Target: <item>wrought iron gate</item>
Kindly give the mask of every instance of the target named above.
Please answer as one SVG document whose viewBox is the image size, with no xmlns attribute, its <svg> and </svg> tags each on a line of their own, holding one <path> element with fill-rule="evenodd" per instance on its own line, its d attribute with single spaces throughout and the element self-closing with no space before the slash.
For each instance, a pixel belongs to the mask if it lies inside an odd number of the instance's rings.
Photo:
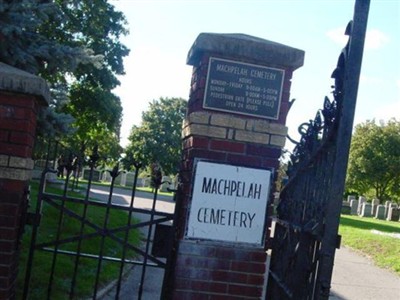
<svg viewBox="0 0 400 300">
<path fill-rule="evenodd" d="M 356 0 L 353 20 L 348 25 L 346 30 L 349 40 L 339 57 L 337 66 L 332 75 L 335 81 L 332 101 L 326 96 L 323 109 L 317 112 L 315 119 L 300 126 L 301 140 L 297 143 L 288 166 L 288 181 L 281 193 L 276 218 L 273 223 L 275 227 L 273 239 L 267 291 L 267 299 L 329 299 L 329 294 L 335 251 L 340 244 L 340 238 L 337 234 L 352 130 L 361 64 L 369 7 L 369 0 Z"/>
<path fill-rule="evenodd" d="M 163 269 L 167 266 L 168 249 L 166 249 L 173 224 L 173 200 L 170 204 L 172 211 L 162 211 L 155 209 L 159 199 L 158 190 L 161 184 L 161 172 L 153 178 L 154 194 L 147 200 L 149 208 L 139 208 L 136 202 L 138 198 L 136 188 L 140 164 L 135 164 L 136 170 L 128 203 L 124 204 L 115 200 L 116 178 L 121 174 L 118 163 L 110 172 L 111 182 L 102 199 L 93 199 L 91 195 L 93 176 L 99 158 L 96 147 L 88 162 L 90 169 L 86 189 L 80 194 L 73 191 L 77 188 L 74 176 L 77 166 L 70 157 L 66 166 L 65 181 L 57 180 L 63 184 L 62 194 L 55 194 L 49 187 L 48 175 L 56 172 L 53 163 L 48 163 L 48 156 L 40 181 L 35 211 L 29 214 L 28 223 L 32 225 L 32 235 L 26 270 L 23 299 L 34 299 L 35 280 L 38 276 L 46 276 L 46 293 L 39 299 L 77 299 L 88 298 L 99 299 L 105 290 L 104 281 L 113 289 L 111 298 L 120 299 L 123 280 L 134 266 L 141 268 L 137 280 L 138 286 L 130 289 L 137 293 L 129 295 L 129 299 L 141 299 L 144 290 L 146 271 L 149 267 Z M 51 214 L 56 221 L 45 225 L 53 229 L 44 231 L 44 221 Z M 115 278 L 109 278 L 108 273 L 114 268 Z M 63 278 L 61 282 L 55 283 L 57 277 Z M 87 285 L 82 287 L 79 283 L 84 281 Z M 44 264 L 45 259 L 48 263 Z"/>
</svg>

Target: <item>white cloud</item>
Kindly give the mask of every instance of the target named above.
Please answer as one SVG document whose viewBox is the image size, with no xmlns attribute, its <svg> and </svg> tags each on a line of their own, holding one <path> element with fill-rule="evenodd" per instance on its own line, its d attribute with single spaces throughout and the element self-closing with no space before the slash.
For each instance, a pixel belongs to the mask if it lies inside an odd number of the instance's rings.
<svg viewBox="0 0 400 300">
<path fill-rule="evenodd" d="M 384 120 L 386 121 L 392 118 L 394 118 L 398 120 L 400 120 L 400 99 L 399 99 L 388 104 L 377 109 L 375 113 L 375 119 L 380 120 Z"/>
<path fill-rule="evenodd" d="M 382 119 L 386 121 L 392 118 L 395 118 L 400 121 L 400 79 L 397 79 L 395 83 L 398 89 L 397 94 L 397 100 L 396 98 L 389 102 L 387 104 L 377 108 L 375 112 L 376 118 L 378 120 Z"/>
<path fill-rule="evenodd" d="M 382 47 L 389 42 L 389 37 L 381 31 L 380 31 L 376 29 L 372 29 L 367 31 L 365 43 L 365 49 L 377 49 Z M 333 29 L 327 32 L 326 35 L 333 41 L 344 46 L 349 38 L 343 33 L 345 32 L 345 28 L 344 27 L 340 27 L 340 28 Z"/>
<path fill-rule="evenodd" d="M 382 47 L 389 42 L 389 38 L 382 32 L 376 29 L 371 29 L 373 30 L 367 31 L 366 41 L 365 44 L 365 48 L 368 49 L 377 49 Z"/>
<path fill-rule="evenodd" d="M 382 84 L 383 82 L 383 78 L 373 77 L 366 76 L 362 74 L 360 76 L 360 82 L 364 84 L 371 85 L 369 84 L 373 85 Z"/>
<path fill-rule="evenodd" d="M 327 32 L 326 35 L 333 41 L 338 44 L 345 45 L 348 39 L 348 36 L 345 35 L 345 27 L 341 27 L 339 28 L 333 29 Z"/>
</svg>

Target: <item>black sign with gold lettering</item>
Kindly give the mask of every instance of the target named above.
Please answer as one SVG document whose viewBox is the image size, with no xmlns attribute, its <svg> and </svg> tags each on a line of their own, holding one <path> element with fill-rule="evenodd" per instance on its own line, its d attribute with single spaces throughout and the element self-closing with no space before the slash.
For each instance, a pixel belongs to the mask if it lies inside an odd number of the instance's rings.
<svg viewBox="0 0 400 300">
<path fill-rule="evenodd" d="M 278 119 L 281 100 L 284 70 L 222 59 L 215 58 L 211 57 L 210 59 L 203 105 L 204 108 L 247 115 L 270 119 Z"/>
</svg>

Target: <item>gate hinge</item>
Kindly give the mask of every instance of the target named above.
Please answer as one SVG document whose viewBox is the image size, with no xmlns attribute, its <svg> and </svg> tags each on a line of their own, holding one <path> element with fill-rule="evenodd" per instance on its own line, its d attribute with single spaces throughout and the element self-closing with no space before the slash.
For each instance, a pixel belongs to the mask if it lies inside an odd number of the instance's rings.
<svg viewBox="0 0 400 300">
<path fill-rule="evenodd" d="M 341 240 L 342 236 L 341 235 L 337 235 L 336 242 L 336 249 L 340 249 L 341 244 Z"/>
<path fill-rule="evenodd" d="M 40 224 L 41 218 L 41 214 L 31 213 L 33 212 L 28 212 L 27 215 L 26 224 L 28 225 L 35 226 L 39 226 Z"/>
<path fill-rule="evenodd" d="M 274 238 L 272 237 L 270 237 L 266 239 L 265 242 L 265 247 L 264 245 L 265 250 L 271 250 L 273 248 Z"/>
</svg>

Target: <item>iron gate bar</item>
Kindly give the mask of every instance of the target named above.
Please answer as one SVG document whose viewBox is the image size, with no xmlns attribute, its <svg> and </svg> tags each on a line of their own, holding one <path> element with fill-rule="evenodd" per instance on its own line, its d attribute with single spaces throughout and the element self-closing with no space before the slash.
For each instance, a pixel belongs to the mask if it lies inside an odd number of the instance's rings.
<svg viewBox="0 0 400 300">
<path fill-rule="evenodd" d="M 132 210 L 134 205 L 135 195 L 137 182 L 139 171 L 140 167 L 141 169 L 141 164 L 134 162 L 135 172 L 134 180 L 131 194 L 131 198 L 129 207 L 130 209 L 128 213 L 128 228 L 131 224 L 132 215 L 133 211 Z M 126 251 L 126 247 L 123 247 L 123 251 L 121 260 L 119 276 L 117 283 L 116 296 L 117 299 L 119 299 L 120 292 L 123 273 L 124 268 L 125 264 Z M 125 231 L 124 241 L 124 245 L 128 244 L 129 229 Z"/>
<path fill-rule="evenodd" d="M 92 236 L 100 234 L 103 237 L 107 236 L 111 238 L 124 246 L 124 244 L 121 239 L 109 233 L 121 231 L 128 227 L 116 228 L 118 229 L 107 230 L 107 234 L 104 229 L 94 224 L 89 221 L 83 219 L 78 215 L 64 206 L 58 204 L 53 201 L 54 199 L 49 198 L 44 195 L 43 199 L 48 203 L 69 215 L 69 216 L 74 217 L 80 220 L 89 226 L 98 231 L 98 233 L 88 234 Z M 138 228 L 147 226 L 151 227 L 153 224 L 157 224 L 165 222 L 173 219 L 173 214 L 155 212 L 155 205 L 157 194 L 155 192 L 153 200 L 153 207 L 151 211 L 152 219 L 149 221 L 135 224 L 130 227 L 133 228 Z M 125 244 L 126 248 L 128 248 L 140 254 L 145 258 L 145 262 L 141 265 L 147 265 L 147 259 L 149 259 L 159 267 L 165 267 L 166 264 L 148 253 L 148 249 L 150 240 L 148 238 L 146 246 L 146 253 L 140 249 L 129 244 Z M 36 246 L 37 248 L 45 246 L 50 246 L 56 243 L 45 243 L 47 244 L 39 244 Z M 167 215 L 168 217 L 156 219 L 155 221 L 154 216 L 156 215 Z M 64 201 L 68 201 L 71 199 L 63 199 L 63 197 L 58 196 L 54 195 L 57 199 Z M 148 210 L 142 209 L 132 209 L 135 211 L 139 210 L 139 211 L 148 213 Z M 97 204 L 100 206 L 106 206 L 110 207 L 110 205 L 99 202 Z M 56 242 L 59 245 L 62 240 L 59 240 Z M 98 260 L 102 260 L 102 256 L 100 255 Z M 68 242 L 68 238 L 62 241 Z M 81 202 L 83 201 L 79 199 L 75 199 Z M 60 251 L 55 251 L 58 253 L 63 253 Z M 142 276 L 142 280 L 144 280 L 144 276 Z M 112 195 L 112 190 L 109 194 Z M 149 228 L 149 234 L 151 231 Z M 95 286 L 95 292 L 97 289 Z"/>
<path fill-rule="evenodd" d="M 143 266 L 146 266 L 147 260 L 148 258 L 152 257 L 149 253 L 150 237 L 151 239 L 152 229 L 152 225 L 154 220 L 155 212 L 155 207 L 157 199 L 158 190 L 162 183 L 160 178 L 156 178 L 154 181 L 155 189 L 152 206 L 150 214 L 150 224 L 148 229 L 148 233 L 146 243 L 144 261 L 144 265 L 143 263 L 141 278 L 139 286 L 139 290 L 138 297 L 139 295 L 139 300 L 141 300 L 143 292 L 144 282 L 146 270 L 147 269 Z"/>
<path fill-rule="evenodd" d="M 280 287 L 282 289 L 289 299 L 291 299 L 293 298 L 293 294 L 290 290 L 290 288 L 285 285 L 284 281 L 280 279 L 280 277 L 272 271 L 270 271 L 269 274 Z"/>
<path fill-rule="evenodd" d="M 83 235 L 85 223 L 83 220 L 85 220 L 87 215 L 88 208 L 89 202 L 89 197 L 91 185 L 92 183 L 93 171 L 99 158 L 98 151 L 98 147 L 99 146 L 95 145 L 94 149 L 89 161 L 90 171 L 87 188 L 84 203 L 84 208 L 82 216 L 80 229 L 79 234 L 81 238 L 78 239 L 78 245 L 77 247 L 75 263 L 73 275 L 71 282 L 70 295 L 70 299 L 72 299 L 75 293 L 75 288 L 79 262 L 81 251 L 81 244 L 84 239 Z M 78 170 L 79 175 L 80 170 Z"/>
<path fill-rule="evenodd" d="M 124 263 L 129 263 L 129 264 L 142 266 L 143 265 L 143 261 L 142 261 L 126 259 L 125 258 Z M 81 257 L 96 259 L 98 259 L 99 255 L 84 253 L 80 252 L 79 255 Z M 60 248 L 57 252 L 61 254 L 64 254 L 70 256 L 74 256 L 78 255 L 76 252 L 72 251 L 64 250 L 60 250 Z M 104 256 L 103 255 L 103 260 L 105 260 L 115 262 L 122 262 L 122 259 L 114 257 Z M 166 265 L 162 266 L 154 263 L 149 263 L 147 265 L 154 267 L 162 268 Z M 48 252 L 54 252 L 54 249 L 45 247 L 40 249 L 41 250 Z"/>
<path fill-rule="evenodd" d="M 132 208 L 132 209 L 128 206 L 127 205 L 115 204 L 111 204 L 111 208 L 115 208 L 119 210 L 125 210 L 129 212 L 131 209 L 133 212 L 142 213 L 148 213 L 150 209 L 138 208 Z M 47 193 L 43 193 L 43 197 L 48 201 L 57 200 L 61 200 L 62 202 L 62 196 L 55 194 Z M 103 202 L 95 200 L 89 200 L 88 203 L 92 206 L 106 207 L 108 205 Z M 84 200 L 80 198 L 76 198 L 72 197 L 69 196 L 65 201 L 81 204 L 84 204 Z M 157 216 L 160 216 L 169 217 L 174 215 L 171 213 L 164 212 L 160 211 L 156 211 L 153 213 Z"/>
<path fill-rule="evenodd" d="M 34 248 L 36 241 L 38 232 L 39 222 L 35 222 L 32 229 L 31 240 L 28 257 L 28 261 L 27 263 L 24 283 L 23 296 L 22 296 L 24 300 L 28 299 L 29 287 L 29 283 L 31 278 L 32 272 L 34 253 L 35 248 Z M 45 170 L 42 172 L 41 179 L 39 186 L 38 195 L 38 201 L 36 206 L 35 213 L 36 218 L 40 218 L 42 211 L 41 201 L 44 188 L 45 177 L 48 171 L 47 166 L 46 166 Z M 47 161 L 46 164 L 47 165 Z"/>
<path fill-rule="evenodd" d="M 84 234 L 81 236 L 73 236 L 68 238 L 62 239 L 58 241 L 58 245 L 60 245 L 72 242 L 79 241 L 79 239 L 87 239 L 100 236 L 105 235 L 111 236 L 112 233 L 116 233 L 130 229 L 141 228 L 150 225 L 150 222 L 143 222 L 141 223 L 137 223 L 130 226 L 125 226 L 106 230 L 106 231 L 100 228 L 96 229 L 98 231 L 92 233 Z M 44 247 L 48 247 L 53 246 L 57 243 L 53 242 L 46 242 L 44 243 L 36 244 L 34 249 L 41 249 Z M 152 224 L 159 224 L 164 223 L 171 220 L 169 218 L 162 218 L 154 220 Z M 126 245 L 129 245 L 132 247 L 131 250 L 137 249 L 136 253 L 141 251 L 141 250 L 130 244 L 126 243 Z M 125 245 L 124 243 L 122 243 L 118 237 L 114 240 L 121 244 Z M 90 226 L 93 224 L 88 221 L 88 225 Z M 107 234 L 103 233 L 107 231 Z M 56 207 L 58 206 L 53 206 Z M 96 226 L 98 225 L 93 225 Z"/>
<path fill-rule="evenodd" d="M 84 218 L 85 213 L 81 215 L 71 210 L 67 207 L 67 203 L 76 203 L 85 206 L 92 205 L 102 207 L 115 208 L 126 211 L 130 214 L 135 212 L 149 214 L 149 209 L 134 208 L 121 205 L 101 202 L 90 200 L 88 196 L 90 185 L 86 193 L 85 199 L 70 197 L 67 193 L 70 172 L 68 173 L 64 188 L 63 195 L 57 195 L 45 192 L 44 184 L 47 173 L 54 171 L 50 169 L 45 169 L 42 174 L 38 195 L 38 199 L 35 216 L 40 216 L 44 202 L 55 208 L 59 211 L 57 238 L 52 242 L 47 242 L 36 244 L 38 229 L 40 224 L 37 221 L 32 230 L 32 236 L 30 252 L 28 262 L 27 274 L 25 279 L 24 294 L 23 299 L 27 299 L 29 290 L 29 284 L 33 262 L 34 250 L 38 249 L 53 253 L 52 271 L 49 280 L 49 287 L 47 293 L 47 298 L 51 298 L 54 273 L 58 254 L 73 256 L 77 256 L 76 263 L 81 257 L 90 258 L 97 258 L 101 260 L 119 262 L 121 265 L 126 263 L 136 265 L 140 265 L 143 267 L 142 272 L 141 287 L 143 288 L 145 269 L 146 266 L 162 268 L 166 267 L 166 263 L 149 254 L 150 239 L 147 239 L 146 252 L 130 244 L 125 242 L 125 239 L 119 238 L 114 234 L 123 231 L 127 232 L 131 229 L 149 226 L 149 235 L 154 224 L 159 224 L 174 220 L 174 214 L 155 211 L 157 192 L 154 194 L 150 221 L 147 221 L 111 229 L 107 229 L 92 223 Z M 60 249 L 61 245 L 71 242 L 80 241 L 96 236 L 107 236 L 118 243 L 125 246 L 125 250 L 132 250 L 144 257 L 144 261 L 120 259 L 101 255 L 94 255 L 86 253 L 82 253 L 80 248 L 76 251 L 68 251 Z M 61 239 L 60 233 L 62 221 L 66 215 L 81 222 L 81 226 L 87 226 L 95 230 L 96 232 L 69 237 L 70 238 Z M 74 298 L 74 288 L 75 287 L 71 286 L 69 297 Z M 73 276 L 71 285 L 75 285 L 76 275 Z M 78 271 L 74 267 L 74 273 Z M 49 248 L 49 246 L 54 246 L 54 248 Z"/>
<path fill-rule="evenodd" d="M 96 231 L 97 232 L 85 234 L 81 236 L 75 236 L 61 240 L 61 239 L 56 242 L 51 242 L 36 244 L 35 249 L 41 249 L 42 247 L 46 247 L 58 244 L 58 245 L 79 240 L 81 238 L 90 238 L 98 236 L 107 236 L 118 242 L 119 244 L 126 245 L 120 241 L 122 240 L 111 233 L 116 233 L 128 229 L 132 229 L 139 228 L 147 226 L 154 224 L 160 224 L 172 220 L 173 216 L 163 218 L 159 218 L 152 221 L 148 221 L 132 224 L 130 227 L 126 226 L 110 229 L 105 230 L 105 229 L 89 221 L 84 219 L 80 216 L 74 212 L 56 203 L 50 198 L 44 198 L 45 201 L 52 206 L 61 211 L 61 210 L 71 217 L 73 217 L 79 220 Z M 127 242 L 126 246 L 145 257 L 145 252 L 128 243 Z M 146 211 L 148 214 L 148 210 L 143 210 Z"/>
<path fill-rule="evenodd" d="M 55 268 L 57 259 L 58 242 L 59 238 L 60 240 L 62 223 L 64 218 L 64 213 L 65 201 L 67 194 L 67 190 L 68 184 L 72 170 L 72 166 L 66 166 L 67 170 L 67 176 L 65 182 L 65 187 L 63 193 L 63 199 L 59 216 L 58 221 L 56 238 L 55 239 L 56 242 L 55 247 L 55 251 L 53 254 L 52 264 L 50 273 L 48 286 L 47 299 L 50 300 L 50 296 L 52 291 L 54 275 Z M 53 172 L 55 171 L 50 171 Z"/>
<path fill-rule="evenodd" d="M 346 28 L 345 34 L 350 36 L 348 42 L 339 57 L 337 66 L 332 75 L 335 81 L 332 102 L 325 96 L 322 110 L 318 111 L 314 119 L 300 125 L 299 130 L 302 139 L 297 143 L 289 164 L 287 173 L 290 178 L 281 193 L 278 209 L 278 218 L 288 223 L 277 221 L 276 225 L 269 272 L 271 276 L 268 282 L 267 295 L 268 299 L 328 299 L 330 288 L 335 250 L 338 245 L 338 230 L 340 213 L 354 116 L 369 7 L 369 0 L 356 0 L 353 19 Z M 307 277 L 306 281 L 301 281 L 303 277 Z M 300 230 L 294 230 L 297 225 Z"/>
<path fill-rule="evenodd" d="M 349 40 L 350 43 L 345 62 L 343 89 L 343 105 L 347 108 L 341 110 L 339 129 L 340 135 L 337 136 L 337 144 L 343 147 L 338 147 L 336 157 L 339 158 L 334 165 L 332 183 L 332 190 L 337 192 L 336 201 L 330 201 L 325 209 L 331 213 L 326 220 L 326 227 L 333 228 L 337 232 L 339 224 L 340 212 L 342 203 L 340 198 L 343 193 L 351 139 L 358 89 L 364 46 L 367 24 L 370 2 L 370 0 L 358 0 L 355 4 L 354 22 L 351 23 L 351 30 Z M 319 279 L 317 282 L 317 291 L 321 289 L 321 299 L 328 299 L 329 295 L 337 237 L 332 231 L 324 235 L 321 250 L 321 258 L 319 271 Z M 353 35 L 358 40 L 352 39 Z M 335 196 L 332 192 L 332 197 Z"/>
<path fill-rule="evenodd" d="M 104 219 L 103 228 L 105 231 L 108 226 L 110 209 L 111 209 L 112 196 L 116 177 L 120 174 L 119 169 L 118 171 L 119 165 L 118 163 L 110 173 L 112 179 L 111 182 L 110 190 L 107 203 L 106 210 L 106 215 Z M 106 234 L 102 234 L 101 237 L 100 255 L 99 256 L 95 282 L 93 295 L 93 299 L 96 299 L 100 273 L 102 265 L 103 256 L 105 239 Z"/>
</svg>

